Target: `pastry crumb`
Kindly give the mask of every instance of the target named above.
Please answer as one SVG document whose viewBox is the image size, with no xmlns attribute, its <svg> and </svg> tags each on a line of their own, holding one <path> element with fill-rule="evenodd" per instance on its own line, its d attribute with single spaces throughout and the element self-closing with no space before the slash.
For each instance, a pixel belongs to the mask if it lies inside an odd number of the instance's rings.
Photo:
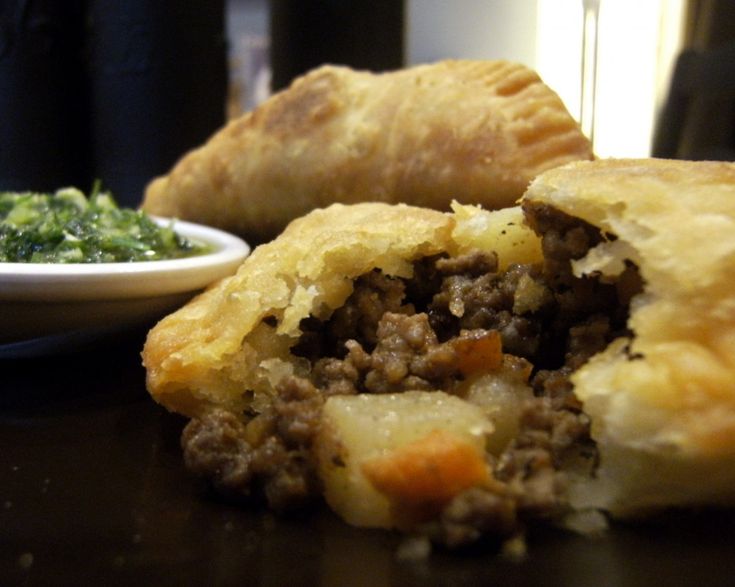
<svg viewBox="0 0 735 587">
<path fill-rule="evenodd" d="M 33 564 L 34 558 L 33 554 L 29 552 L 25 552 L 19 556 L 18 560 L 18 564 L 22 569 L 26 570 L 30 568 Z"/>
<path fill-rule="evenodd" d="M 427 560 L 431 553 L 431 543 L 428 537 L 424 536 L 411 536 L 404 539 L 400 544 L 396 552 L 396 556 L 397 560 L 406 562 L 421 561 Z"/>
</svg>

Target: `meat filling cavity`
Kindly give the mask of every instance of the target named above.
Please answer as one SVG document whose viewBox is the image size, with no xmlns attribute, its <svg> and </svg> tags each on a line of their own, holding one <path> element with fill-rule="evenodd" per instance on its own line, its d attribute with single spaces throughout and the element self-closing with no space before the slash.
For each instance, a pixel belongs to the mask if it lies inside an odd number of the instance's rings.
<svg viewBox="0 0 735 587">
<path fill-rule="evenodd" d="M 312 317 L 301 321 L 302 336 L 291 352 L 311 364 L 309 376 L 286 376 L 278 383 L 274 399 L 255 412 L 236 415 L 219 409 L 190 422 L 181 436 L 188 469 L 207 478 L 224 495 L 264 497 L 275 510 L 288 510 L 317 500 L 322 494 L 313 447 L 320 425 L 322 409 L 328 397 L 441 390 L 472 402 L 483 401 L 473 395 L 471 381 L 490 374 L 524 393 L 516 424 L 485 455 L 494 482 L 463 490 L 439 508 L 431 518 L 416 524 L 410 530 L 454 548 L 488 536 L 509 537 L 533 519 L 557 518 L 567 510 L 565 491 L 568 468 L 581 462 L 592 468 L 597 454 L 589 433 L 589 422 L 575 396 L 569 376 L 616 337 L 625 336 L 630 296 L 641 289 L 635 266 L 624 273 L 626 288 L 591 277 L 574 277 L 570 264 L 606 238 L 598 229 L 544 205 L 527 206 L 527 219 L 542 239 L 544 262 L 538 265 L 512 265 L 500 273 L 495 255 L 477 251 L 457 257 L 436 256 L 416 260 L 412 278 L 397 278 L 375 270 L 358 278 L 347 302 L 324 321 Z"/>
</svg>

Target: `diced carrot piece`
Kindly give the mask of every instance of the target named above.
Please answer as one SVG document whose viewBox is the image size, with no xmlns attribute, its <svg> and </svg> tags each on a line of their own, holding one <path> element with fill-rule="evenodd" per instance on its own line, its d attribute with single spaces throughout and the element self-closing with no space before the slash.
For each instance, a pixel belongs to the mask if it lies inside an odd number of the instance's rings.
<svg viewBox="0 0 735 587">
<path fill-rule="evenodd" d="M 499 332 L 495 330 L 491 330 L 478 333 L 473 333 L 469 336 L 461 336 L 454 341 L 454 347 L 457 354 L 458 366 L 461 373 L 466 376 L 479 372 L 485 372 L 497 369 L 501 366 L 503 358 L 501 337 Z"/>
<path fill-rule="evenodd" d="M 468 488 L 488 482 L 490 478 L 488 467 L 480 450 L 475 446 L 463 438 L 442 430 L 434 430 L 424 437 L 397 449 L 384 456 L 373 458 L 362 465 L 363 472 L 375 488 L 392 500 L 405 504 L 445 503 L 460 492 Z"/>
</svg>

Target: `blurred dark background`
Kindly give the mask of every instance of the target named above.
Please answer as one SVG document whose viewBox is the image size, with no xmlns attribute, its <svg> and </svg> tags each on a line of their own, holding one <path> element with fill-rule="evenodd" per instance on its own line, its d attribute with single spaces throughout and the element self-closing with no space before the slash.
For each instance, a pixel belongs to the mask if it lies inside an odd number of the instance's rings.
<svg viewBox="0 0 735 587">
<path fill-rule="evenodd" d="M 377 71 L 400 68 L 404 62 L 404 2 L 397 0 L 270 0 L 270 19 L 272 86 L 274 91 L 285 88 L 296 76 L 324 63 L 345 64 L 356 68 Z"/>
<path fill-rule="evenodd" d="M 700 160 L 735 160 L 735 2 L 731 0 L 689 0 L 685 25 L 684 46 L 675 66 L 668 96 L 659 116 L 652 146 L 652 154 L 657 157 Z"/>
<path fill-rule="evenodd" d="M 0 4 L 0 133 L 0 189 L 49 189 L 86 179 L 91 165 L 87 152 L 90 130 L 88 113 L 90 101 L 85 65 L 84 44 L 85 35 L 84 6 L 81 0 L 33 2 L 4 0 Z"/>
<path fill-rule="evenodd" d="M 227 76 L 224 0 L 64 0 L 1 0 L 0 9 L 0 190 L 51 190 L 71 184 L 87 190 L 98 177 L 122 204 L 133 206 L 139 204 L 144 186 L 152 177 L 166 171 L 182 153 L 205 140 L 225 119 Z"/>
</svg>

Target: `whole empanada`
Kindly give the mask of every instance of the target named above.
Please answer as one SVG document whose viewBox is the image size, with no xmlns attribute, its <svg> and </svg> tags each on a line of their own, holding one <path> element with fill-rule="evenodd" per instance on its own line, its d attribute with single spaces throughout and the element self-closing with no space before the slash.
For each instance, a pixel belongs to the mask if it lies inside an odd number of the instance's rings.
<svg viewBox="0 0 735 587">
<path fill-rule="evenodd" d="M 411 204 L 447 211 L 452 200 L 492 209 L 514 205 L 532 179 L 542 171 L 570 161 L 592 158 L 591 145 L 558 97 L 530 68 L 502 61 L 447 61 L 378 74 L 325 65 L 294 81 L 291 87 L 271 97 L 263 105 L 224 126 L 205 144 L 185 155 L 168 174 L 152 181 L 146 191 L 142 207 L 152 214 L 175 217 L 222 228 L 258 243 L 276 236 L 289 221 L 313 209 L 335 203 L 374 201 Z"/>
</svg>

